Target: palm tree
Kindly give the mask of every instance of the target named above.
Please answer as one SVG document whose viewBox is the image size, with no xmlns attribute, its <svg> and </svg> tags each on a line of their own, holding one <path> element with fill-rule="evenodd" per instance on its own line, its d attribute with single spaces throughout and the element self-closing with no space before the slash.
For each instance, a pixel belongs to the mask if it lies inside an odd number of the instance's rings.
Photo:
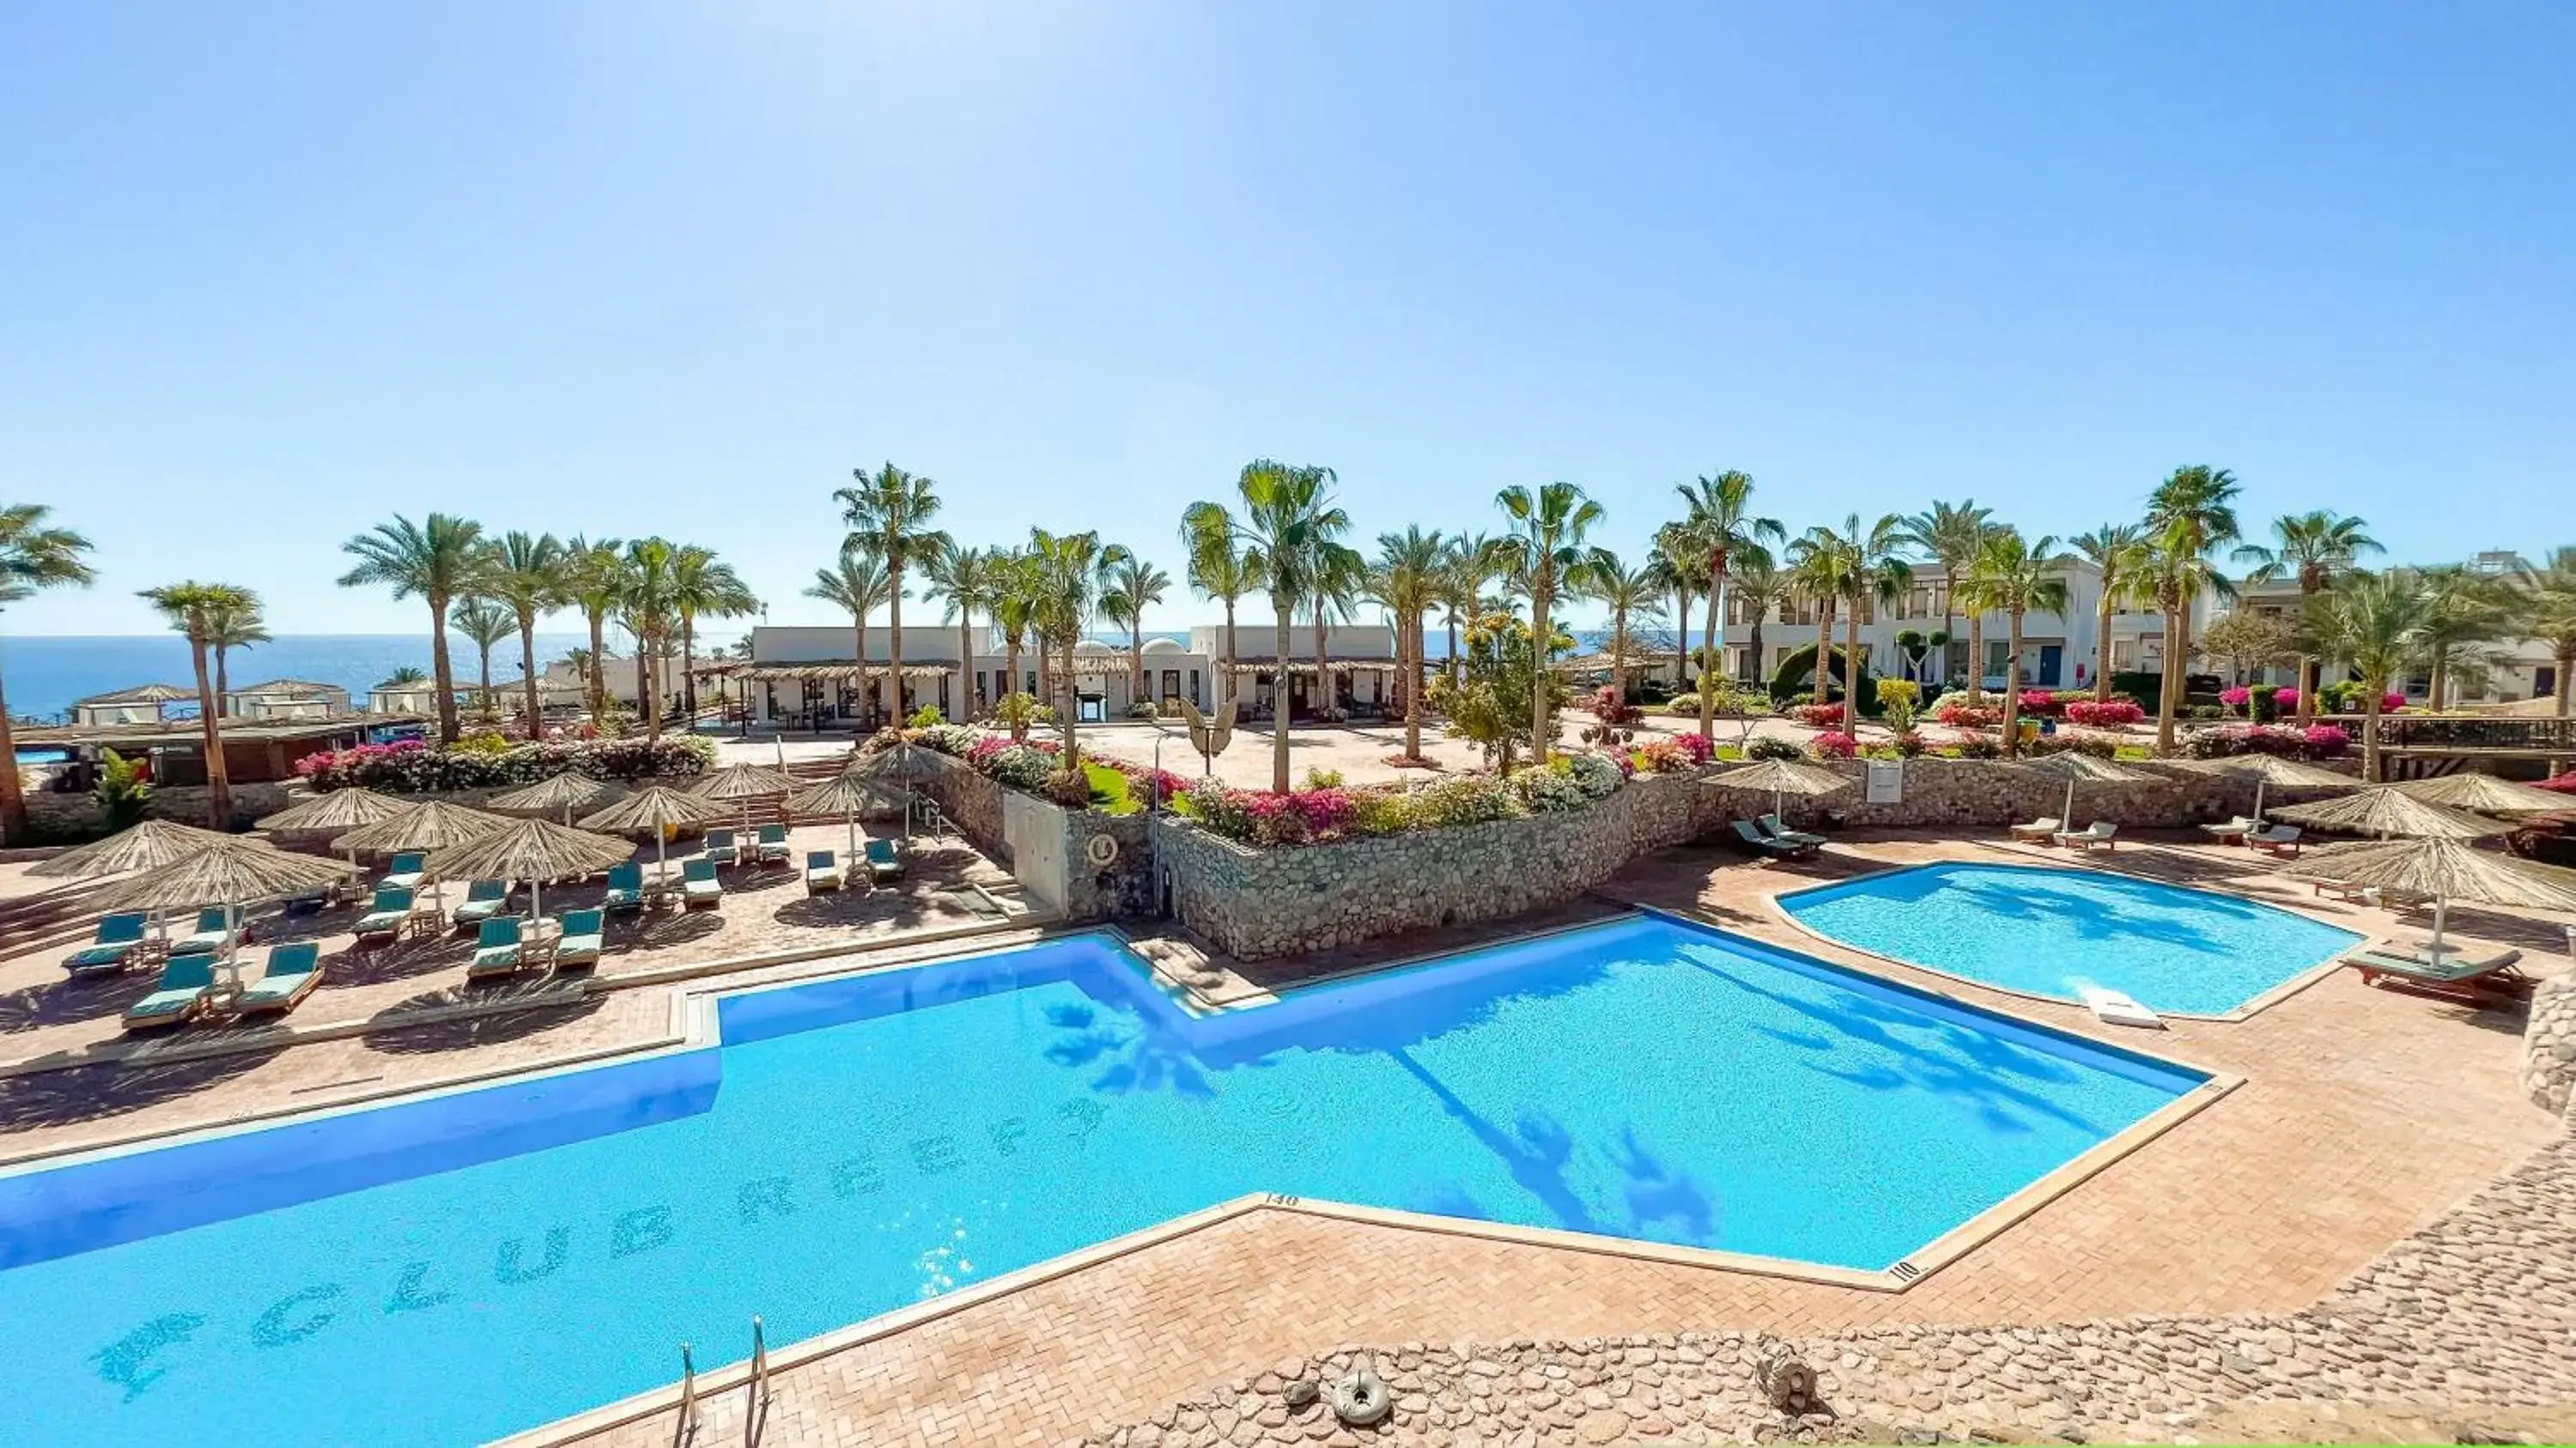
<svg viewBox="0 0 2576 1448">
<path fill-rule="evenodd" d="M 1631 569 L 1612 549 L 1600 548 L 1590 554 L 1586 577 L 1588 596 L 1610 610 L 1611 620 L 1612 681 L 1623 703 L 1627 696 L 1627 665 L 1631 618 L 1650 617 L 1660 612 L 1660 600 L 1666 588 L 1663 576 L 1652 563 Z"/>
<path fill-rule="evenodd" d="M 207 773 L 209 827 L 220 830 L 230 828 L 231 800 L 227 765 L 219 730 L 219 711 L 209 668 L 215 617 L 226 612 L 258 611 L 257 595 L 237 586 L 189 581 L 140 591 L 139 596 L 149 601 L 190 644 L 199 701 L 202 745 Z"/>
<path fill-rule="evenodd" d="M 1764 541 L 1785 542 L 1788 534 L 1776 519 L 1751 515 L 1749 500 L 1755 481 L 1744 472 L 1729 470 L 1675 488 L 1686 504 L 1687 513 L 1680 526 L 1706 561 L 1703 575 L 1709 598 L 1708 616 L 1704 624 L 1703 686 L 1700 691 L 1700 735 L 1713 739 L 1715 691 L 1705 686 L 1705 675 L 1712 670 L 1724 679 L 1721 637 L 1731 571 L 1748 560 L 1747 547 L 1759 547 Z"/>
<path fill-rule="evenodd" d="M 678 621 L 681 644 L 683 709 L 691 731 L 696 727 L 698 705 L 694 679 L 694 624 L 699 617 L 720 618 L 740 617 L 759 612 L 760 602 L 731 565 L 720 561 L 712 549 L 688 544 L 677 549 L 673 555 L 671 604 Z"/>
<path fill-rule="evenodd" d="M 1143 625 L 1145 610 L 1163 601 L 1172 581 L 1166 571 L 1122 549 L 1120 558 L 1105 572 L 1100 610 L 1107 619 L 1127 630 L 1131 672 L 1131 704 L 1151 701 L 1151 692 L 1143 659 Z"/>
<path fill-rule="evenodd" d="M 2309 625 L 2321 651 L 2350 665 L 2365 694 L 2363 740 L 2365 781 L 2379 780 L 2379 732 L 2384 698 L 2426 654 L 2425 630 L 2430 614 L 2429 600 L 2413 581 L 2396 572 L 2373 574 L 2356 569 L 2344 575 L 2310 608 Z"/>
<path fill-rule="evenodd" d="M 850 613 L 854 632 L 854 695 L 866 697 L 866 633 L 868 616 L 889 601 L 890 586 L 883 566 L 873 557 L 845 548 L 835 569 L 817 569 L 814 583 L 804 590 L 805 596 L 826 601 Z"/>
<path fill-rule="evenodd" d="M 533 640 L 536 623 L 543 614 L 565 603 L 567 580 L 567 555 L 564 545 L 551 534 L 534 535 L 515 530 L 485 544 L 481 596 L 509 610 L 522 644 L 524 701 L 529 739 L 540 738 L 542 713 Z"/>
<path fill-rule="evenodd" d="M 1379 535 L 1379 556 L 1370 576 L 1370 592 L 1393 616 L 1396 626 L 1396 649 L 1406 727 L 1405 760 L 1419 760 L 1420 722 L 1426 647 L 1425 614 L 1438 606 L 1452 541 L 1436 531 L 1426 533 L 1416 525 L 1400 533 L 1390 532 Z"/>
<path fill-rule="evenodd" d="M 270 641 L 257 597 L 245 590 L 238 590 L 232 595 L 218 600 L 209 607 L 207 618 L 209 640 L 213 650 L 215 699 L 220 707 L 229 707 L 228 653 L 235 648 L 244 648 Z"/>
<path fill-rule="evenodd" d="M 672 631 L 677 619 L 677 571 L 679 548 L 660 537 L 629 541 L 624 557 L 619 605 L 620 620 L 637 641 L 636 670 L 638 700 L 646 728 L 649 747 L 658 745 L 667 691 L 662 675 Z"/>
<path fill-rule="evenodd" d="M 1937 502 L 1927 511 L 1903 520 L 1905 541 L 1941 567 L 1944 599 L 1943 633 L 1954 639 L 1953 612 L 1958 582 L 1982 551 L 1992 512 L 1968 499 L 1956 504 Z M 1981 701 L 1982 667 L 1982 616 L 1971 609 L 1967 692 L 1970 707 Z M 1951 669 L 1945 646 L 1941 682 L 1948 683 Z"/>
<path fill-rule="evenodd" d="M 427 683 L 429 679 L 427 672 L 415 666 L 405 665 L 397 668 L 375 686 L 380 690 L 407 688 Z"/>
<path fill-rule="evenodd" d="M 1274 676 L 1273 791 L 1284 795 L 1290 790 L 1288 657 L 1293 614 L 1317 582 L 1326 547 L 1349 529 L 1348 515 L 1333 503 L 1330 488 L 1338 480 L 1331 469 L 1318 466 L 1292 466 L 1260 458 L 1242 468 L 1236 485 L 1243 511 L 1239 516 L 1215 503 L 1193 504 L 1192 513 L 1212 521 L 1222 514 L 1224 531 L 1240 552 L 1275 610 Z"/>
<path fill-rule="evenodd" d="M 509 639 L 516 630 L 515 617 L 508 606 L 495 600 L 479 597 L 460 599 L 451 609 L 450 622 L 455 632 L 462 634 L 477 647 L 479 659 L 478 698 L 480 712 L 487 717 L 497 717 L 491 673 L 491 656 L 494 648 Z"/>
<path fill-rule="evenodd" d="M 2195 464 L 2177 469 L 2151 493 L 2145 519 L 2149 542 L 2157 557 L 2151 567 L 2168 642 L 2159 699 L 2158 752 L 2172 752 L 2175 720 L 2187 682 L 2190 647 L 2190 609 L 2202 588 L 2230 597 L 2234 586 L 2205 561 L 2211 551 L 2237 540 L 2241 531 L 2233 504 L 2241 486 L 2230 471 Z"/>
<path fill-rule="evenodd" d="M 1368 568 L 1365 558 L 1354 549 L 1328 540 L 1319 544 L 1314 580 L 1308 594 L 1313 618 L 1316 676 L 1318 683 L 1317 715 L 1327 717 L 1337 708 L 1328 670 L 1328 629 L 1331 618 L 1350 619 L 1357 603 L 1366 591 Z"/>
<path fill-rule="evenodd" d="M 956 618 L 960 632 L 958 715 L 962 721 L 975 717 L 976 674 L 972 623 L 978 609 L 991 613 L 1000 580 L 1003 554 L 1000 549 L 962 547 L 951 541 L 924 559 L 923 568 L 929 592 L 944 599 L 943 618 Z"/>
<path fill-rule="evenodd" d="M 1059 772 L 1080 773 L 1077 724 L 1079 700 L 1071 694 L 1075 686 L 1074 656 L 1077 644 L 1084 637 L 1108 576 L 1130 556 L 1122 547 L 1102 544 L 1096 531 L 1058 536 L 1033 528 L 1028 553 L 1032 590 L 1032 620 L 1042 646 L 1060 654 L 1059 680 L 1068 694 L 1061 712 L 1062 743 Z"/>
<path fill-rule="evenodd" d="M 2286 577 L 2294 577 L 2298 584 L 2303 615 L 2314 599 L 2344 573 L 2356 566 L 2361 555 L 2381 552 L 2381 546 L 2368 535 L 2363 519 L 2320 510 L 2278 517 L 2272 522 L 2273 545 L 2248 544 L 2238 547 L 2233 555 L 2236 562 L 2253 565 L 2244 582 L 2251 587 Z M 2297 722 L 2302 728 L 2313 721 L 2320 661 L 2311 653 L 2299 659 Z"/>
<path fill-rule="evenodd" d="M 1705 572 L 1706 556 L 1693 545 L 1688 527 L 1680 523 L 1667 523 L 1656 530 L 1648 565 L 1665 591 L 1670 592 L 1675 598 L 1675 687 L 1686 687 L 1690 680 L 1690 604 Z"/>
<path fill-rule="evenodd" d="M 1035 603 L 1035 572 L 1025 551 L 994 549 L 995 580 L 989 611 L 1005 647 L 1006 679 L 1002 694 L 1023 693 L 1021 662 L 1024 650 L 1033 635 Z"/>
<path fill-rule="evenodd" d="M 2522 627 L 2530 636 L 2547 644 L 2553 653 L 2555 713 L 2562 719 L 2570 716 L 2571 692 L 2576 692 L 2576 681 L 2570 678 L 2576 671 L 2576 547 L 2563 546 L 2553 549 L 2542 566 L 2523 568 L 2513 581 L 2519 595 Z"/>
<path fill-rule="evenodd" d="M 96 574 L 86 560 L 92 544 L 76 531 L 44 526 L 50 509 L 40 504 L 18 504 L 0 508 L 0 607 L 29 598 L 41 590 L 68 585 L 88 587 Z M 23 841 L 27 830 L 26 808 L 5 694 L 0 694 L 0 791 L 0 843 L 15 845 Z"/>
<path fill-rule="evenodd" d="M 1460 534 L 1451 539 L 1449 554 L 1440 574 L 1437 604 L 1442 613 L 1445 632 L 1444 670 L 1453 683 L 1463 683 L 1463 662 L 1459 650 L 1459 629 L 1472 625 L 1482 612 L 1483 590 L 1496 571 L 1492 540 L 1484 534 Z"/>
<path fill-rule="evenodd" d="M 941 508 L 932 479 L 907 473 L 889 461 L 876 471 L 854 470 L 857 486 L 838 489 L 833 498 L 843 506 L 843 521 L 851 531 L 845 546 L 864 550 L 884 567 L 888 582 L 890 657 L 888 672 L 893 692 L 892 714 L 899 720 L 905 713 L 900 605 L 906 593 L 906 571 L 912 563 L 934 555 L 948 543 L 947 535 L 927 526 Z"/>
<path fill-rule="evenodd" d="M 1832 702 L 1831 641 L 1837 602 L 1849 589 L 1849 581 L 1859 568 L 1843 537 L 1827 527 L 1816 526 L 1789 545 L 1787 553 L 1792 585 L 1797 594 L 1815 607 L 1817 614 L 1817 647 L 1811 675 L 1815 703 L 1822 704 Z M 1846 697 L 1847 710 L 1856 717 L 1856 706 Z"/>
<path fill-rule="evenodd" d="M 2428 612 L 2421 629 L 2430 671 L 2428 706 L 2436 712 L 2448 707 L 2453 691 L 2455 660 L 2479 657 L 2486 652 L 2478 647 L 2497 639 L 2506 622 L 2506 595 L 2498 580 L 2453 563 L 2414 570 L 2412 582 L 2424 596 Z"/>
<path fill-rule="evenodd" d="M 2075 554 L 2093 565 L 2099 574 L 2100 589 L 2097 624 L 2097 657 L 2095 663 L 2094 700 L 2107 702 L 2111 692 L 2113 618 L 2121 603 L 2139 599 L 2134 577 L 2149 559 L 2144 527 L 2138 524 L 2109 523 L 2068 540 Z"/>
<path fill-rule="evenodd" d="M 1846 732 L 1856 734 L 1863 703 L 1858 686 L 1862 660 L 1858 634 L 1864 607 L 1872 601 L 1884 607 L 1902 595 L 1911 583 L 1911 566 L 1898 551 L 1904 544 L 1904 520 L 1896 514 L 1885 514 L 1864 530 L 1859 515 L 1852 514 L 1838 538 L 1844 566 L 1839 581 L 1839 594 L 1846 607 L 1845 676 Z M 1824 669 L 1824 655 L 1819 653 L 1818 669 Z"/>
<path fill-rule="evenodd" d="M 1185 574 L 1190 587 L 1202 596 L 1219 600 L 1223 606 L 1224 654 L 1220 674 L 1223 702 L 1236 697 L 1234 665 L 1238 656 L 1236 610 L 1240 598 L 1258 589 L 1258 580 L 1247 553 L 1236 545 L 1229 515 L 1221 505 L 1204 502 L 1193 504 L 1184 512 L 1180 535 L 1186 552 Z"/>
<path fill-rule="evenodd" d="M 2002 612 L 2008 620 L 2008 634 L 2002 726 L 2004 755 L 2011 757 L 2018 753 L 2019 665 L 2022 657 L 2024 616 L 2033 611 L 2064 615 L 2070 592 L 2063 572 L 2075 560 L 2061 551 L 2055 536 L 2026 541 L 2016 529 L 2005 527 L 1993 529 L 1965 581 L 1968 605 L 1975 610 Z"/>
<path fill-rule="evenodd" d="M 1775 611 L 1785 612 L 1796 593 L 1795 579 L 1779 567 L 1769 548 L 1755 544 L 1739 563 L 1733 578 L 1733 595 L 1749 622 L 1748 652 L 1758 677 L 1763 671 L 1765 621 Z"/>
<path fill-rule="evenodd" d="M 481 524 L 433 511 L 419 525 L 402 516 L 345 542 L 342 550 L 361 560 L 337 581 L 341 587 L 388 585 L 396 598 L 417 597 L 424 601 L 432 615 L 432 664 L 441 741 L 451 744 L 459 737 L 452 670 L 446 640 L 448 613 L 455 600 L 477 590 L 482 569 Z"/>
<path fill-rule="evenodd" d="M 605 717 L 606 701 L 604 623 L 617 608 L 623 585 L 623 545 L 615 539 L 590 540 L 577 535 L 565 546 L 563 565 L 563 600 L 583 612 L 589 635 L 589 645 L 583 670 L 587 687 L 587 708 L 594 727 Z"/>
<path fill-rule="evenodd" d="M 1588 554 L 1584 546 L 1587 535 L 1605 516 L 1605 510 L 1573 483 L 1559 481 L 1535 490 L 1516 485 L 1499 491 L 1495 501 L 1509 521 L 1509 531 L 1494 546 L 1530 599 L 1535 670 L 1532 699 L 1531 760 L 1539 768 L 1548 763 L 1550 674 L 1547 643 L 1551 639 L 1550 610 L 1562 586 L 1581 583 Z M 1710 545 L 1717 534 L 1703 530 L 1700 541 Z M 1712 569 L 1723 582 L 1722 567 L 1713 561 Z"/>
</svg>

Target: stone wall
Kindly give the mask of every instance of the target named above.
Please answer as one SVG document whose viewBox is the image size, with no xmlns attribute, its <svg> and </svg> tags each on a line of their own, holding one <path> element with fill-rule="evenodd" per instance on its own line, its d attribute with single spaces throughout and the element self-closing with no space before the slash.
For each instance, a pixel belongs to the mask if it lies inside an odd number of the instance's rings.
<svg viewBox="0 0 2576 1448">
<path fill-rule="evenodd" d="M 2526 1052 L 2520 1082 L 2533 1102 L 2576 1125 L 2576 971 L 2565 971 L 2545 981 L 2535 990 L 2526 1027 Z"/>
<path fill-rule="evenodd" d="M 92 838 L 104 830 L 105 813 L 94 795 L 87 792 L 65 794 L 42 791 L 25 795 L 31 827 L 43 837 Z M 293 802 L 299 787 L 285 782 L 241 783 L 231 786 L 233 829 L 247 829 L 259 817 L 277 812 Z M 149 816 L 200 826 L 207 824 L 208 791 L 202 786 L 155 787 L 145 810 Z"/>
<path fill-rule="evenodd" d="M 929 760 L 935 766 L 921 783 L 921 788 L 937 802 L 942 812 L 979 851 L 997 863 L 1009 868 L 1013 861 L 1005 835 L 1002 799 L 1004 787 L 963 763 L 925 749 L 915 749 L 914 757 Z"/>
<path fill-rule="evenodd" d="M 1148 819 L 1143 815 L 1113 816 L 1086 810 L 1069 810 L 1028 793 L 1011 791 L 959 761 L 924 750 L 918 753 L 936 764 L 921 785 L 979 852 L 1010 869 L 1032 895 L 1060 905 L 1067 919 L 1090 922 L 1154 912 Z M 1093 837 L 1107 837 L 1115 848 L 1107 866 L 1092 861 Z M 1043 848 L 1015 849 L 1014 838 L 1028 842 L 1031 829 L 1047 832 Z M 1045 879 L 1031 879 L 1030 871 L 1045 871 Z"/>
<path fill-rule="evenodd" d="M 1857 760 L 1825 766 L 1856 780 L 1856 788 L 1836 795 L 1786 802 L 1791 821 L 1824 821 L 1879 828 L 2000 827 L 2066 812 L 2065 778 L 2003 762 L 1926 757 L 1903 762 L 1902 799 L 1898 803 L 1872 804 L 1865 800 L 1865 765 Z M 2076 783 L 2071 825 L 2106 819 L 2128 828 L 2164 828 L 2219 821 L 2253 810 L 2255 786 L 2239 778 L 2140 768 L 2153 779 L 2130 784 Z M 2265 806 L 2321 798 L 2334 791 L 2272 788 L 2265 791 Z"/>
</svg>

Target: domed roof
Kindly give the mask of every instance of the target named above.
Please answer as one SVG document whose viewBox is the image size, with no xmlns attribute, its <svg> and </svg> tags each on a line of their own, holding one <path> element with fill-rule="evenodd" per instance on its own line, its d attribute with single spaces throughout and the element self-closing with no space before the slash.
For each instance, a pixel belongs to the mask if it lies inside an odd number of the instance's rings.
<svg viewBox="0 0 2576 1448">
<path fill-rule="evenodd" d="M 1146 641 L 1141 648 L 1144 654 L 1175 654 L 1187 652 L 1185 647 L 1177 641 L 1166 638 L 1154 638 Z"/>
<path fill-rule="evenodd" d="M 1074 651 L 1079 654 L 1096 654 L 1113 652 L 1112 646 L 1095 639 L 1083 639 L 1074 646 Z"/>
</svg>

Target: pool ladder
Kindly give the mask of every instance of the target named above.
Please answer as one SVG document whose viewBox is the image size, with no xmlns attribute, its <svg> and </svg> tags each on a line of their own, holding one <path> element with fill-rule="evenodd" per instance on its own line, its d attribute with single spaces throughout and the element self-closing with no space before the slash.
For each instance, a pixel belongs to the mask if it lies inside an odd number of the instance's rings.
<svg viewBox="0 0 2576 1448">
<path fill-rule="evenodd" d="M 752 1318 L 752 1349 L 749 1374 L 745 1383 L 744 1448 L 758 1448 L 766 1426 L 768 1408 L 772 1397 L 769 1384 L 770 1375 L 762 1319 L 756 1315 Z M 674 1448 L 691 1448 L 702 1425 L 691 1343 L 682 1343 L 683 1374 L 675 1426 Z"/>
</svg>

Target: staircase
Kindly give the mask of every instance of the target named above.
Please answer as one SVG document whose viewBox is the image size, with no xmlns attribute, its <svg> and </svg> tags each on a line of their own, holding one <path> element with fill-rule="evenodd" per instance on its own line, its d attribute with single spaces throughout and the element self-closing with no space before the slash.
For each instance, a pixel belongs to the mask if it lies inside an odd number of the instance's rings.
<svg viewBox="0 0 2576 1448">
<path fill-rule="evenodd" d="M 101 886 L 96 881 L 70 882 L 39 894 L 0 902 L 0 958 L 10 957 L 52 943 L 87 939 L 100 913 L 90 902 Z"/>
</svg>

